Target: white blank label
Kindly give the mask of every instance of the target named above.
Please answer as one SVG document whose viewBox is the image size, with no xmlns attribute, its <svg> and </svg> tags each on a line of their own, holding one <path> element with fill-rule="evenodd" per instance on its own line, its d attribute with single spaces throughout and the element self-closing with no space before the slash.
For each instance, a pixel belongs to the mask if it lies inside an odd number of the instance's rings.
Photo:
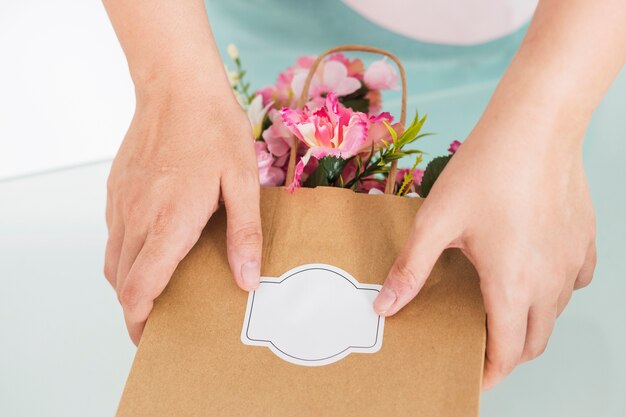
<svg viewBox="0 0 626 417">
<path fill-rule="evenodd" d="M 322 264 L 309 264 L 292 269 L 278 278 L 262 276 L 259 288 L 249 294 L 241 337 L 242 342 L 247 345 L 267 347 L 280 358 L 292 363 L 305 366 L 320 366 L 336 362 L 353 352 L 364 353 L 374 353 L 381 349 L 385 319 L 374 312 L 372 304 L 380 289 L 381 285 L 361 284 L 345 271 L 330 265 Z"/>
</svg>

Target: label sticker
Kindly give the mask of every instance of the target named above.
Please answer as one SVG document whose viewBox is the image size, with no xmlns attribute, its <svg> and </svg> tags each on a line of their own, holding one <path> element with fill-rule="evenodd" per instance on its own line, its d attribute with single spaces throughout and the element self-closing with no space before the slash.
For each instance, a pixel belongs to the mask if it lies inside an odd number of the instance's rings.
<svg viewBox="0 0 626 417">
<path fill-rule="evenodd" d="M 381 349 L 384 329 L 384 317 L 375 313 L 372 306 L 373 301 L 381 289 L 381 285 L 362 284 L 342 269 L 327 264 L 308 264 L 293 269 L 278 277 L 262 277 L 259 287 L 249 294 L 241 337 L 243 344 L 254 346 L 265 346 L 282 359 L 291 363 L 304 366 L 321 366 L 337 362 L 351 353 L 374 353 Z"/>
</svg>

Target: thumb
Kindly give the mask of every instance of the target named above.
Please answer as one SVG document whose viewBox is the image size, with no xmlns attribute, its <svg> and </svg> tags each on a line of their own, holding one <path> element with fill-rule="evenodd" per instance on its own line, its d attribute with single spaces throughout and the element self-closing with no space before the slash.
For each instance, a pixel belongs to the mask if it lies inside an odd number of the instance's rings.
<svg viewBox="0 0 626 417">
<path fill-rule="evenodd" d="M 234 279 L 241 288 L 248 291 L 256 289 L 260 280 L 260 266 L 262 247 L 262 234 L 259 203 L 260 193 L 257 171 L 251 169 L 246 171 L 232 172 L 225 175 L 222 180 L 222 190 L 227 216 L 227 245 L 228 259 Z"/>
<path fill-rule="evenodd" d="M 439 256 L 452 240 L 444 227 L 437 226 L 432 222 L 423 222 L 424 216 L 420 216 L 419 211 L 406 243 L 391 269 L 379 294 L 374 301 L 374 309 L 379 315 L 390 316 L 394 314 L 402 308 L 416 296 L 423 286 Z"/>
</svg>

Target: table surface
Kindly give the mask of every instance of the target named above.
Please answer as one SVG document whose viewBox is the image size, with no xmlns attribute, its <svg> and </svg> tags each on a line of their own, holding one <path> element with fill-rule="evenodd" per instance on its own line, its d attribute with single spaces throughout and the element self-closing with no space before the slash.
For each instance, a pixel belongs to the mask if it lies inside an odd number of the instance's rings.
<svg viewBox="0 0 626 417">
<path fill-rule="evenodd" d="M 0 317 L 0 416 L 111 416 L 114 412 L 133 358 L 134 348 L 127 338 L 122 317 L 115 295 L 101 274 L 106 233 L 104 222 L 105 180 L 110 164 L 104 163 L 0 183 Z M 624 324 L 626 317 L 623 301 L 626 285 L 623 276 L 625 269 L 618 248 L 607 242 L 623 240 L 624 224 L 613 225 L 599 213 L 600 244 L 600 261 L 595 281 L 587 290 L 576 293 L 569 307 L 559 320 L 547 352 L 534 362 L 521 366 L 500 386 L 482 396 L 482 416 L 626 416 L 626 341 Z M 626 207 L 609 209 L 616 217 Z"/>
<path fill-rule="evenodd" d="M 134 353 L 134 347 L 127 338 L 122 315 L 115 296 L 102 274 L 103 256 L 106 239 L 104 216 L 106 179 L 110 163 L 106 162 L 31 176 L 0 181 L 0 416 L 34 416 L 58 417 L 110 416 L 114 414 Z M 626 263 L 623 258 L 626 245 L 626 197 L 623 192 L 626 168 L 622 158 L 626 153 L 626 117 L 626 76 L 623 72 L 594 116 L 585 140 L 585 162 L 598 219 L 598 245 L 599 261 L 594 281 L 587 289 L 577 292 L 557 324 L 548 349 L 539 359 L 520 367 L 503 383 L 482 396 L 482 416 L 532 417 L 625 417 L 626 413 L 626 310 L 624 304 Z M 434 114 L 463 115 L 462 107 L 454 108 L 454 101 L 478 113 L 480 106 L 468 106 L 460 99 L 427 102 Z"/>
</svg>

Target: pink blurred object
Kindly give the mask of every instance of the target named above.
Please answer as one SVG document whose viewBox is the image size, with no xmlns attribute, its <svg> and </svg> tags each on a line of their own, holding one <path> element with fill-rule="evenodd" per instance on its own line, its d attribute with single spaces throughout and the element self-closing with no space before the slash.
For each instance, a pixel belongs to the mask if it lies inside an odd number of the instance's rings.
<svg viewBox="0 0 626 417">
<path fill-rule="evenodd" d="M 364 74 L 364 84 L 370 89 L 378 90 L 387 89 L 397 89 L 399 76 L 393 66 L 388 63 L 386 57 L 384 59 L 373 62 L 367 69 Z"/>
<path fill-rule="evenodd" d="M 454 140 L 450 145 L 448 149 L 449 152 L 453 154 L 456 152 L 461 145 L 461 142 L 457 140 Z"/>
<path fill-rule="evenodd" d="M 267 149 L 267 145 L 261 141 L 254 142 L 259 172 L 259 179 L 261 187 L 279 186 L 285 181 L 285 172 L 280 168 L 273 166 L 275 159 Z"/>
</svg>

